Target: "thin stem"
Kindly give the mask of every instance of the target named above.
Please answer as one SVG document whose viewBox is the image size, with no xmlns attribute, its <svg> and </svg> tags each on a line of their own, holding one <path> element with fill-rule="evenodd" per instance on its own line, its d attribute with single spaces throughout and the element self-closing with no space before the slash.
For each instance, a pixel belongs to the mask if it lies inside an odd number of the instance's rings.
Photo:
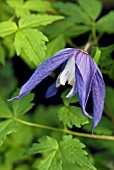
<svg viewBox="0 0 114 170">
<path fill-rule="evenodd" d="M 92 36 L 94 41 L 94 45 L 98 45 L 98 39 L 96 33 L 96 24 L 93 20 L 92 25 Z"/>
<path fill-rule="evenodd" d="M 70 131 L 72 130 L 58 128 L 47 126 L 33 123 L 22 120 L 18 118 L 13 118 L 18 122 L 24 124 L 28 126 L 29 126 L 45 129 L 55 131 L 63 132 L 64 133 L 71 134 L 77 136 L 90 138 L 97 139 L 113 140 L 114 140 L 114 136 L 110 136 L 100 135 L 95 135 L 84 133 L 76 132 Z"/>
</svg>

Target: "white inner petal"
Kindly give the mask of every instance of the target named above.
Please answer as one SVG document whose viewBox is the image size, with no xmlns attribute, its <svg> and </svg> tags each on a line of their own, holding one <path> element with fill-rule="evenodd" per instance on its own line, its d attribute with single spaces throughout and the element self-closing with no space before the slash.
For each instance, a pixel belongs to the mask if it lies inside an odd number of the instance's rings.
<svg viewBox="0 0 114 170">
<path fill-rule="evenodd" d="M 64 85 L 65 85 L 66 81 L 68 81 L 68 84 L 73 85 L 74 85 L 76 80 L 75 77 L 75 60 L 73 55 L 72 58 L 71 56 L 67 63 L 64 69 L 59 75 L 56 81 L 56 87 L 59 87 L 61 85 L 59 84 Z"/>
</svg>

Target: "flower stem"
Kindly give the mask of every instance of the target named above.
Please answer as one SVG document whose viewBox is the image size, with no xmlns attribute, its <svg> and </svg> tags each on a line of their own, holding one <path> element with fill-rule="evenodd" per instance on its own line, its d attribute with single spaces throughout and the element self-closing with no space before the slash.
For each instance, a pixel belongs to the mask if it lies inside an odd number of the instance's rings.
<svg viewBox="0 0 114 170">
<path fill-rule="evenodd" d="M 76 132 L 70 131 L 72 130 L 57 128 L 48 126 L 34 123 L 29 122 L 22 120 L 18 118 L 13 118 L 18 122 L 28 126 L 40 128 L 49 130 L 62 132 L 68 134 L 74 135 L 77 136 L 90 138 L 97 139 L 113 140 L 114 140 L 114 136 L 110 136 L 100 135 L 95 135 L 84 133 Z"/>
<path fill-rule="evenodd" d="M 98 45 L 98 39 L 96 33 L 96 24 L 93 20 L 92 25 L 92 36 L 94 41 L 94 45 Z"/>
</svg>

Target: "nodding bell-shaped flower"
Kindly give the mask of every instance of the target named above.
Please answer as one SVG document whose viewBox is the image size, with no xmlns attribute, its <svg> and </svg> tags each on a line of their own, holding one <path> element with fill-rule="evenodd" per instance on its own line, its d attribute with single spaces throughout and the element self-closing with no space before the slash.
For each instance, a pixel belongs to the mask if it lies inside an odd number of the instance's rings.
<svg viewBox="0 0 114 170">
<path fill-rule="evenodd" d="M 90 92 L 92 89 L 93 110 L 93 117 L 92 130 L 96 127 L 100 120 L 102 116 L 104 106 L 105 90 L 105 84 L 101 73 L 95 62 L 94 62 L 92 58 L 87 52 L 88 48 L 93 44 L 89 42 L 85 46 L 83 50 L 72 48 L 67 48 L 62 50 L 57 53 L 52 57 L 43 62 L 35 71 L 28 81 L 23 85 L 18 96 L 8 100 L 8 101 L 13 100 L 17 100 L 24 97 L 26 95 L 38 84 L 58 67 L 62 64 L 63 64 L 63 66 L 61 72 L 58 76 L 56 80 L 48 89 L 46 93 L 46 97 L 48 98 L 54 96 L 57 92 L 60 85 L 64 85 L 68 80 L 68 82 L 72 87 L 70 91 L 67 95 L 66 98 L 70 98 L 76 93 L 78 93 L 79 102 L 82 110 L 82 113 L 90 118 L 92 118 L 86 111 L 86 106 Z"/>
</svg>

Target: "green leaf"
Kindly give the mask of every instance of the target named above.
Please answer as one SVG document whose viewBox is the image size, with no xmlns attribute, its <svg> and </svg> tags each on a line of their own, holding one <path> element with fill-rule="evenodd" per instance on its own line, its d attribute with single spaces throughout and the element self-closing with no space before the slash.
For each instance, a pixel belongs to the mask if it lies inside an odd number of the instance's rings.
<svg viewBox="0 0 114 170">
<path fill-rule="evenodd" d="M 40 161 L 37 167 L 40 170 L 53 170 L 51 169 L 58 170 L 62 170 L 62 164 L 63 162 L 68 163 L 74 164 L 83 168 L 83 167 L 87 167 L 88 169 L 89 170 L 95 170 L 97 169 L 93 166 L 91 164 L 87 158 L 87 156 L 86 158 L 87 152 L 82 149 L 85 147 L 78 139 L 73 139 L 72 136 L 68 135 L 70 136 L 64 136 L 60 142 L 59 143 L 54 139 L 50 137 L 43 137 L 39 139 L 39 143 L 33 145 L 26 153 L 27 154 L 33 155 L 37 153 L 45 153 L 45 157 Z"/>
<path fill-rule="evenodd" d="M 81 109 L 78 107 L 73 106 L 67 107 L 64 106 L 62 107 L 58 110 L 58 114 L 59 120 L 63 122 L 64 125 L 66 125 L 70 128 L 74 127 L 72 126 L 74 125 L 79 128 L 82 127 L 80 126 L 88 123 L 88 121 L 87 117 L 83 115 Z"/>
<path fill-rule="evenodd" d="M 21 55 L 20 54 L 22 51 L 23 50 L 29 58 L 27 58 L 31 61 L 37 66 L 41 63 L 46 59 L 45 56 L 45 52 L 46 48 L 45 41 L 48 41 L 47 37 L 42 34 L 42 32 L 41 32 L 36 29 L 20 29 L 16 34 L 15 40 L 14 44 L 16 49 L 17 55 Z"/>
<path fill-rule="evenodd" d="M 0 98 L 0 118 L 8 118 L 12 117 L 12 112 L 11 111 L 5 102 Z"/>
<path fill-rule="evenodd" d="M 21 116 L 25 114 L 27 112 L 32 108 L 34 104 L 32 103 L 31 103 L 34 98 L 34 94 L 32 93 L 30 93 L 23 98 L 19 100 L 13 101 L 12 100 L 12 104 L 13 114 L 16 116 Z M 19 93 L 19 88 L 13 95 L 13 97 L 18 95 Z"/>
<path fill-rule="evenodd" d="M 43 12 L 50 11 L 54 11 L 52 7 L 50 2 L 45 1 L 33 0 L 35 1 L 31 0 L 28 0 L 30 1 L 26 1 L 23 6 L 24 9 L 28 9 L 34 11 Z"/>
<path fill-rule="evenodd" d="M 59 35 L 50 41 L 49 42 L 47 45 L 47 50 L 46 54 L 47 58 L 51 57 L 52 56 L 57 52 L 64 48 L 65 48 L 66 43 L 65 39 L 63 35 Z"/>
<path fill-rule="evenodd" d="M 28 16 L 22 17 L 19 21 L 19 27 L 22 28 L 36 27 L 41 26 L 45 26 L 52 23 L 53 22 L 57 20 L 63 19 L 65 17 L 59 16 L 55 15 L 57 16 L 52 15 L 42 14 L 36 14 L 38 15 L 33 14 Z"/>
<path fill-rule="evenodd" d="M 17 123 L 12 120 L 8 119 L 10 120 L 6 120 L 2 122 L 0 122 L 0 147 L 2 145 L 7 135 L 12 134 L 10 133 L 16 132 L 17 128 Z"/>
<path fill-rule="evenodd" d="M 2 37 L 12 34 L 16 32 L 18 28 L 15 22 L 9 21 L 3 21 L 5 22 L 1 22 L 0 25 L 0 36 Z"/>
<path fill-rule="evenodd" d="M 99 64 L 100 57 L 101 55 L 101 50 L 100 52 L 99 48 L 96 47 L 95 50 L 94 58 L 93 58 L 97 65 Z"/>
<path fill-rule="evenodd" d="M 80 5 L 82 7 L 92 20 L 96 20 L 100 14 L 102 9 L 102 3 L 100 1 L 96 0 L 78 0 L 78 2 Z"/>
<path fill-rule="evenodd" d="M 58 11 L 68 16 L 72 17 L 72 19 L 73 19 L 75 23 L 84 23 L 82 24 L 88 25 L 90 24 L 90 20 L 88 16 L 87 16 L 85 12 L 83 12 L 83 11 L 80 7 L 75 4 L 68 2 L 69 3 L 55 2 L 57 3 L 53 3 L 53 6 L 58 10 L 60 10 Z"/>
<path fill-rule="evenodd" d="M 105 33 L 105 32 L 110 34 L 113 33 L 114 33 L 114 11 L 110 11 L 110 12 L 98 20 L 97 24 L 96 25 L 97 31 L 101 33 Z"/>
</svg>

